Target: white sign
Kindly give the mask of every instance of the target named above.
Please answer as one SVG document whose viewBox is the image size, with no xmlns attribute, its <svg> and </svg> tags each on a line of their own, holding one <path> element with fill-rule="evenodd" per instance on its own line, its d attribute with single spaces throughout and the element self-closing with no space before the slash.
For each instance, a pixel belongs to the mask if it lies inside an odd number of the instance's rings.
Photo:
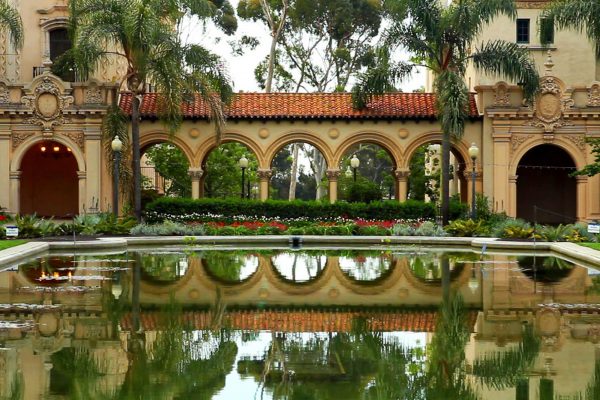
<svg viewBox="0 0 600 400">
<path fill-rule="evenodd" d="M 6 237 L 18 237 L 19 231 L 18 227 L 16 226 L 6 226 L 5 229 L 6 233 Z"/>
<path fill-rule="evenodd" d="M 600 233 L 600 224 L 588 224 L 588 229 L 587 227 L 588 233 L 593 233 L 597 234 Z"/>
</svg>

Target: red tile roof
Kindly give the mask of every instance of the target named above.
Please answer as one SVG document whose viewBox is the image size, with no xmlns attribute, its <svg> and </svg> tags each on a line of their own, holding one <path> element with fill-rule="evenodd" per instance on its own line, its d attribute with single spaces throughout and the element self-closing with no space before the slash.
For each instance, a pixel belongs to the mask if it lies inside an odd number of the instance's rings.
<svg viewBox="0 0 600 400">
<path fill-rule="evenodd" d="M 222 319 L 222 325 L 232 329 L 253 330 L 275 330 L 285 332 L 349 332 L 352 328 L 353 320 L 357 317 L 364 317 L 367 321 L 369 329 L 375 331 L 393 331 L 434 332 L 437 318 L 437 311 L 407 311 L 375 312 L 369 313 L 354 311 L 295 311 L 273 310 L 265 311 L 253 310 L 227 312 Z M 182 316 L 182 323 L 186 326 L 199 330 L 210 329 L 213 320 L 212 313 L 207 311 L 198 311 L 194 312 L 184 312 Z M 161 316 L 159 312 L 143 312 L 141 316 L 141 324 L 144 330 L 157 330 L 161 328 Z M 132 326 L 131 314 L 126 314 L 121 321 L 121 329 L 130 330 Z M 475 325 L 476 313 L 470 313 L 468 320 L 471 328 Z"/>
<path fill-rule="evenodd" d="M 351 94 L 345 93 L 240 93 L 235 95 L 226 112 L 228 119 L 361 119 L 435 119 L 436 115 L 435 100 L 435 95 L 431 93 L 391 93 L 375 96 L 365 109 L 359 110 L 352 107 Z M 206 119 L 209 114 L 207 106 L 197 95 L 194 101 L 182 104 L 182 112 L 185 119 Z M 149 93 L 144 95 L 140 109 L 141 117 L 150 119 L 157 117 L 159 110 L 159 93 Z M 131 93 L 122 93 L 120 99 L 120 107 L 127 113 L 131 113 Z M 471 118 L 479 118 L 477 107 L 474 94 L 470 95 L 470 110 L 469 114 Z"/>
</svg>

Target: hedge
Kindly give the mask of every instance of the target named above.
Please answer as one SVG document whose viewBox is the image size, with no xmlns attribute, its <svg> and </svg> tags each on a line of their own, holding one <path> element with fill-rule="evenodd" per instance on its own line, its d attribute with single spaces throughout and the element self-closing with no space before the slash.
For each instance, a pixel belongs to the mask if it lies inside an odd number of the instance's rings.
<svg viewBox="0 0 600 400">
<path fill-rule="evenodd" d="M 355 219 L 379 220 L 418 219 L 435 219 L 435 209 L 434 204 L 411 200 L 401 203 L 393 201 L 372 202 L 371 204 L 339 202 L 332 204 L 324 202 L 308 201 L 292 201 L 270 200 L 266 201 L 231 199 L 207 199 L 161 198 L 149 204 L 145 210 L 145 220 L 150 223 L 160 222 L 167 220 L 186 222 L 200 221 L 211 215 L 219 215 L 225 218 L 237 216 L 242 216 L 259 219 L 263 218 L 276 219 L 312 218 L 332 221 L 340 218 Z"/>
</svg>

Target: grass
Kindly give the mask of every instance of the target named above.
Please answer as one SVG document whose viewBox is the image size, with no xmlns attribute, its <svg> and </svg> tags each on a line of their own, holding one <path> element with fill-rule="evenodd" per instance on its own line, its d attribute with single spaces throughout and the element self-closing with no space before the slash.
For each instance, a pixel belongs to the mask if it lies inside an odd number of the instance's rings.
<svg viewBox="0 0 600 400">
<path fill-rule="evenodd" d="M 588 242 L 584 243 L 579 243 L 580 245 L 600 251 L 600 243 L 597 243 Z"/>
<path fill-rule="evenodd" d="M 27 240 L 0 240 L 0 250 L 2 250 L 17 246 L 27 242 Z"/>
</svg>

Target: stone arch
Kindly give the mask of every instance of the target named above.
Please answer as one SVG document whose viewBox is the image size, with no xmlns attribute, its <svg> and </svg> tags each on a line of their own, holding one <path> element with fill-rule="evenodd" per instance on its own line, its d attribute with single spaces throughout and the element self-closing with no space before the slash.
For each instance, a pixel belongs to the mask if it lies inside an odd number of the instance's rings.
<svg viewBox="0 0 600 400">
<path fill-rule="evenodd" d="M 32 146 L 40 142 L 49 141 L 54 141 L 70 148 L 77 162 L 79 172 L 83 172 L 86 171 L 86 167 L 85 158 L 81 149 L 73 140 L 65 136 L 58 134 L 56 134 L 50 137 L 47 137 L 35 135 L 24 141 L 21 145 L 17 147 L 13 154 L 10 168 L 11 172 L 16 172 L 20 170 L 22 159 Z"/>
<path fill-rule="evenodd" d="M 184 153 L 190 164 L 190 166 L 194 166 L 194 153 L 185 141 L 181 138 L 179 136 L 170 134 L 159 130 L 157 131 L 146 132 L 140 135 L 140 148 L 142 153 L 149 147 L 155 144 L 159 144 L 164 143 L 172 144 L 176 146 Z"/>
<path fill-rule="evenodd" d="M 404 151 L 401 165 L 399 165 L 399 168 L 404 169 L 409 169 L 411 159 L 415 151 L 422 145 L 433 142 L 442 142 L 442 132 L 436 131 L 425 133 L 420 135 L 408 145 Z M 465 167 L 470 170 L 472 167 L 472 162 L 469 156 L 468 151 L 470 144 L 461 139 L 451 142 L 451 149 L 457 151 L 465 163 Z M 476 144 L 481 148 L 482 148 L 481 142 Z"/>
<path fill-rule="evenodd" d="M 297 143 L 306 143 L 315 147 L 324 156 L 328 169 L 335 165 L 333 152 L 328 144 L 320 138 L 317 134 L 307 131 L 301 131 L 295 130 L 290 132 L 285 133 L 268 147 L 265 152 L 265 159 L 266 163 L 265 168 L 271 168 L 271 164 L 276 154 L 284 147 L 290 144 Z"/>
<path fill-rule="evenodd" d="M 509 167 L 509 175 L 516 175 L 517 169 L 520 162 L 524 155 L 535 147 L 546 144 L 554 145 L 560 148 L 568 154 L 578 170 L 583 168 L 585 165 L 586 154 L 585 149 L 580 149 L 573 143 L 558 137 L 551 142 L 546 141 L 542 136 L 529 141 L 523 146 L 520 146 L 511 156 Z"/>
<path fill-rule="evenodd" d="M 259 168 L 269 168 L 266 166 L 266 160 L 261 146 L 243 132 L 233 131 L 224 132 L 220 143 L 217 144 L 216 137 L 212 137 L 203 142 L 199 147 L 195 155 L 195 163 L 194 165 L 202 168 L 207 158 L 211 152 L 221 144 L 232 142 L 236 142 L 245 146 L 253 152 L 259 163 Z"/>
<path fill-rule="evenodd" d="M 396 144 L 396 143 L 383 134 L 378 132 L 368 131 L 360 131 L 351 134 L 351 136 L 340 144 L 337 150 L 334 154 L 334 157 L 332 167 L 338 165 L 344 155 L 352 146 L 363 143 L 375 144 L 386 150 L 395 164 L 396 169 L 402 162 L 402 151 Z"/>
</svg>

